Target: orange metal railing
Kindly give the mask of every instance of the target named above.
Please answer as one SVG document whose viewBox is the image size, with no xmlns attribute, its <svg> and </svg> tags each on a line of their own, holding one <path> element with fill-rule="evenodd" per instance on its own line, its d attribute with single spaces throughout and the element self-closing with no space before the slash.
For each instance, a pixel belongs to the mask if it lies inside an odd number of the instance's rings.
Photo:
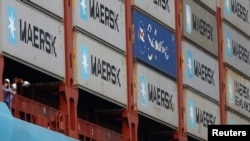
<svg viewBox="0 0 250 141">
<path fill-rule="evenodd" d="M 68 116 L 64 113 L 54 108 L 45 105 L 30 99 L 24 97 L 19 95 L 15 95 L 15 96 L 12 103 L 12 112 L 14 117 L 33 123 L 49 129 L 63 133 L 67 133 L 67 128 Z M 79 139 L 82 140 L 88 140 L 93 139 L 97 141 L 129 141 L 129 138 L 111 130 L 102 127 L 87 121 L 80 119 L 78 119 Z"/>
<path fill-rule="evenodd" d="M 108 129 L 102 127 L 87 121 L 80 119 L 78 121 L 79 134 L 82 136 L 82 140 L 89 140 L 106 141 L 129 141 L 129 138 L 122 135 L 118 133 Z"/>
<path fill-rule="evenodd" d="M 12 108 L 12 112 L 14 117 L 33 123 L 49 129 L 62 132 L 66 131 L 66 126 L 65 126 L 67 118 L 67 115 L 54 108 L 50 107 L 32 100 L 19 95 L 15 95 L 14 99 L 13 97 Z M 61 123 L 61 121 L 63 122 L 65 123 Z"/>
</svg>

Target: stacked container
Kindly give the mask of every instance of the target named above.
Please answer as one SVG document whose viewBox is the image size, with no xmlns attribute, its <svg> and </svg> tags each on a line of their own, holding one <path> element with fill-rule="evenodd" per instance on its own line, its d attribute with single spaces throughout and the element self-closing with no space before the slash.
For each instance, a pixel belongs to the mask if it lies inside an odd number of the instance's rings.
<svg viewBox="0 0 250 141">
<path fill-rule="evenodd" d="M 107 99 L 112 102 L 121 105 L 125 107 L 127 104 L 127 88 L 126 65 L 125 52 L 126 54 L 125 26 L 125 6 L 123 1 L 116 0 L 111 3 L 109 0 L 94 0 L 92 1 L 78 0 L 74 2 L 73 15 L 74 37 L 74 45 L 76 58 L 75 63 L 75 77 L 76 83 L 78 87 L 100 97 Z"/>
<path fill-rule="evenodd" d="M 219 97 L 219 79 L 218 52 L 217 29 L 215 12 L 216 6 L 216 1 L 202 1 L 184 0 L 182 5 L 183 9 L 183 29 L 184 39 L 182 40 L 183 74 L 183 79 L 185 102 L 185 125 L 188 135 L 192 137 L 200 139 L 207 140 L 207 135 L 208 125 L 220 124 Z"/>
<path fill-rule="evenodd" d="M 175 33 L 174 35 L 175 27 L 175 1 L 170 1 L 134 0 L 134 5 L 132 13 L 133 19 L 134 33 L 134 41 L 133 45 L 134 57 L 136 60 L 135 67 L 136 87 L 137 103 L 137 107 L 139 114 L 151 119 L 169 126 L 175 129 L 178 128 L 178 120 L 172 120 L 174 119 L 178 119 L 177 87 L 176 82 L 176 67 L 176 56 Z"/>
<path fill-rule="evenodd" d="M 232 124 L 250 124 L 250 95 L 249 91 L 250 87 L 250 70 L 249 72 L 250 66 L 250 25 L 249 20 L 250 0 L 243 0 L 239 1 L 235 0 L 223 0 L 223 6 L 222 4 L 223 14 L 223 24 L 222 22 L 223 30 L 223 37 L 224 41 L 223 55 L 225 70 L 225 83 L 227 114 L 227 123 Z"/>
</svg>

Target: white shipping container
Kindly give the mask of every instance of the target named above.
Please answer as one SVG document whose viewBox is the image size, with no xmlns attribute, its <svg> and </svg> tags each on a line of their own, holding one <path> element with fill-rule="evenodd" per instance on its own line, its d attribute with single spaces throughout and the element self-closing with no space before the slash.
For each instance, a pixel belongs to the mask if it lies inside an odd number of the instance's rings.
<svg viewBox="0 0 250 141">
<path fill-rule="evenodd" d="M 187 89 L 185 89 L 184 92 L 186 104 L 185 117 L 185 123 L 188 134 L 193 135 L 195 136 L 203 139 L 206 140 L 208 139 L 208 125 L 216 125 L 220 124 L 220 110 L 218 105 L 212 102 L 205 98 L 200 96 L 200 94 L 195 93 Z"/>
<path fill-rule="evenodd" d="M 219 101 L 219 71 L 218 64 L 217 60 L 213 58 L 187 41 L 183 40 L 182 43 L 183 63 L 183 83 L 193 88 L 217 101 Z"/>
<path fill-rule="evenodd" d="M 166 123 L 175 127 L 178 127 L 178 112 L 177 93 L 177 89 L 176 82 L 158 73 L 147 67 L 146 67 L 139 63 L 136 63 L 136 71 L 137 77 L 136 75 L 137 80 L 136 85 L 137 83 L 136 89 L 137 87 L 137 103 L 138 111 L 143 114 L 162 122 Z M 175 120 L 172 119 L 177 119 Z"/>
<path fill-rule="evenodd" d="M 224 22 L 223 23 L 223 29 L 224 43 L 223 58 L 224 62 L 225 62 L 239 71 L 250 77 L 250 39 L 242 34 L 237 29 L 230 26 Z"/>
<path fill-rule="evenodd" d="M 152 15 L 152 16 L 173 29 L 175 29 L 175 0 L 160 0 L 162 1 L 156 0 L 132 0 L 134 1 L 134 5 L 138 7 L 150 15 Z"/>
<path fill-rule="evenodd" d="M 197 44 L 202 48 L 215 55 L 216 57 L 218 54 L 218 45 L 217 30 L 216 17 L 212 13 L 205 9 L 195 1 L 193 0 L 183 0 L 183 32 L 184 36 L 193 41 Z"/>
<path fill-rule="evenodd" d="M 223 15 L 224 19 L 228 21 L 243 32 L 245 32 L 249 37 L 250 35 L 250 23 L 249 18 L 250 2 L 249 0 L 223 0 Z"/>
<path fill-rule="evenodd" d="M 249 93 L 250 87 L 250 81 L 242 76 L 231 70 L 227 68 L 226 69 L 226 76 L 225 80 L 226 84 L 226 92 L 227 100 L 226 98 L 227 106 L 228 106 L 233 109 L 247 117 L 250 117 L 250 91 Z"/>
<path fill-rule="evenodd" d="M 15 1 L 3 0 L 5 1 L 0 1 L 0 11 L 1 25 L 1 44 L 3 52 L 21 61 L 31 65 L 40 70 L 50 73 L 55 77 L 62 79 L 65 77 L 65 56 L 64 33 L 64 27 L 62 23 L 22 3 Z"/>
<path fill-rule="evenodd" d="M 75 43 L 76 53 L 76 75 L 75 77 L 76 83 L 84 88 L 94 92 L 101 97 L 113 100 L 113 101 L 122 105 L 127 105 L 127 89 L 126 60 L 124 55 L 115 51 L 112 49 L 90 38 L 85 35 L 75 31 L 75 37 L 76 45 Z"/>
<path fill-rule="evenodd" d="M 109 0 L 75 0 L 74 6 L 73 9 L 73 25 L 82 29 L 109 43 L 113 45 L 117 48 L 125 52 L 126 48 L 126 43 L 125 22 L 125 5 L 123 1 L 119 0 L 112 0 L 112 2 Z"/>
</svg>

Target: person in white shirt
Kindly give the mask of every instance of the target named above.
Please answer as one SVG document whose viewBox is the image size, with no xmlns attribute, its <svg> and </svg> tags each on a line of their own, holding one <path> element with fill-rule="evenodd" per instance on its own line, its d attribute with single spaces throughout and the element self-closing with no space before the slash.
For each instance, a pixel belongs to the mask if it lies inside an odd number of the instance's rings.
<svg viewBox="0 0 250 141">
<path fill-rule="evenodd" d="M 4 99 L 4 101 L 7 105 L 9 109 L 11 109 L 13 96 L 16 92 L 16 84 L 12 83 L 14 84 L 12 84 L 14 88 L 13 89 L 10 85 L 10 81 L 7 77 L 5 80 L 4 78 L 4 82 L 2 87 Z"/>
</svg>

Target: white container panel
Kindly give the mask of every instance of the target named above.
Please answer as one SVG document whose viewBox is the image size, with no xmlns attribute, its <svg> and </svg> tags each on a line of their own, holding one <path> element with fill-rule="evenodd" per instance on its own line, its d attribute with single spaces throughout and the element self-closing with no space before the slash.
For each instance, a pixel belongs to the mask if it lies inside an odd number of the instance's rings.
<svg viewBox="0 0 250 141">
<path fill-rule="evenodd" d="M 175 0 L 134 0 L 134 5 L 138 7 L 150 15 L 161 21 L 161 22 L 165 24 L 173 29 L 175 29 Z"/>
<path fill-rule="evenodd" d="M 185 96 L 186 105 L 185 116 L 185 123 L 188 134 L 190 134 L 203 139 L 206 140 L 208 139 L 207 132 L 208 134 L 208 125 L 216 125 L 220 124 L 220 110 L 218 105 L 214 103 L 203 97 L 202 97 L 198 94 L 191 91 L 187 89 L 184 90 Z"/>
<path fill-rule="evenodd" d="M 75 37 L 76 45 L 75 44 L 76 51 L 76 75 L 75 79 L 77 84 L 96 93 L 100 96 L 114 101 L 123 105 L 127 105 L 127 89 L 126 60 L 124 55 L 119 53 L 104 45 L 78 32 L 75 32 Z"/>
<path fill-rule="evenodd" d="M 31 65 L 37 69 L 51 73 L 52 75 L 61 79 L 65 78 L 65 56 L 64 33 L 64 25 L 60 22 L 24 4 L 17 1 L 9 1 L 5 0 L 0 2 L 1 7 L 1 17 L 2 21 L 1 30 L 2 39 L 1 45 L 4 53 L 8 54 L 21 61 Z"/>
<path fill-rule="evenodd" d="M 125 21 L 125 5 L 123 1 L 119 0 L 112 0 L 112 2 L 109 0 L 75 0 L 74 6 L 73 9 L 73 26 L 76 26 L 86 31 L 107 42 L 113 45 L 119 49 L 123 51 L 127 50 L 126 49 L 126 42 Z"/>
<path fill-rule="evenodd" d="M 227 104 L 228 106 L 233 109 L 247 117 L 250 117 L 250 91 L 249 93 L 250 87 L 250 81 L 242 76 L 231 70 L 227 68 L 226 69 L 226 80 L 225 78 L 226 86 L 226 92 L 227 100 L 226 98 Z"/>
<path fill-rule="evenodd" d="M 137 77 L 137 83 L 136 81 L 137 87 L 137 103 L 138 111 L 141 112 L 150 117 L 160 121 L 171 125 L 175 127 L 178 127 L 178 120 L 172 120 L 174 119 L 178 119 L 178 112 L 177 93 L 177 89 L 176 82 L 164 76 L 141 64 L 137 63 L 136 68 L 137 73 L 136 79 Z"/>
<path fill-rule="evenodd" d="M 219 101 L 219 69 L 217 60 L 213 58 L 195 46 L 188 42 L 184 40 L 182 43 L 183 63 L 183 82 L 184 84 L 189 86 L 210 97 L 217 101 Z"/>
</svg>

